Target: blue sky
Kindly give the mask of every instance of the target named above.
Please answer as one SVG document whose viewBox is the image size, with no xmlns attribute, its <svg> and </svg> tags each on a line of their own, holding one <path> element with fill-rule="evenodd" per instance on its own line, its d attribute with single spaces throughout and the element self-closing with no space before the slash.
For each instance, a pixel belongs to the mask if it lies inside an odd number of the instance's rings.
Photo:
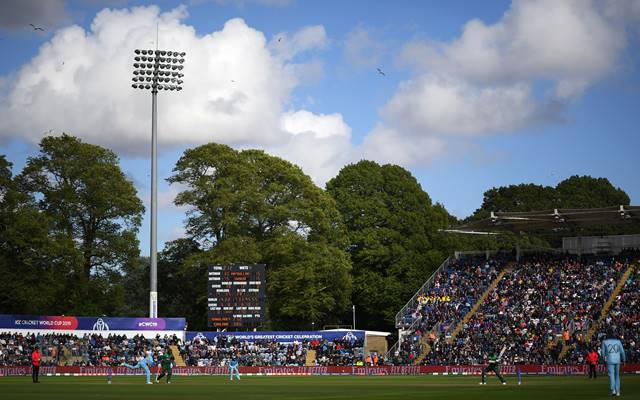
<svg viewBox="0 0 640 400">
<path fill-rule="evenodd" d="M 638 113 L 640 102 L 639 47 L 640 1 L 537 1 L 519 2 L 351 1 L 251 0 L 239 1 L 46 1 L 30 0 L 0 5 L 0 145 L 18 173 L 29 156 L 35 154 L 43 131 L 66 132 L 115 150 L 143 199 L 149 196 L 150 95 L 130 89 L 132 48 L 155 45 L 155 25 L 160 24 L 160 47 L 187 50 L 184 92 L 160 94 L 160 143 L 159 178 L 167 178 L 183 149 L 215 140 L 239 148 L 262 148 L 300 165 L 322 187 L 343 165 L 364 158 L 403 165 L 415 175 L 429 195 L 458 217 L 468 216 L 481 204 L 483 192 L 492 187 L 525 182 L 553 185 L 573 174 L 606 177 L 629 194 L 634 204 L 640 199 Z M 160 241 L 181 237 L 184 211 L 170 204 L 179 189 L 162 182 L 160 186 Z M 143 254 L 148 253 L 148 219 L 140 232 Z M 28 23 L 43 27 L 45 32 L 34 31 Z"/>
</svg>

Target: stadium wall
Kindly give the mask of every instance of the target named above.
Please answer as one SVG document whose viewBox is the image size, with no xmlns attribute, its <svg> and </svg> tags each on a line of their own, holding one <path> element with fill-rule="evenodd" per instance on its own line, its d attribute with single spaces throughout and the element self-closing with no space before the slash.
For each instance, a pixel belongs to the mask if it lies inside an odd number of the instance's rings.
<svg viewBox="0 0 640 400">
<path fill-rule="evenodd" d="M 479 375 L 484 367 L 483 365 L 439 366 L 418 366 L 406 365 L 404 366 L 378 366 L 372 367 L 350 366 L 290 366 L 239 367 L 240 373 L 244 375 L 268 376 L 328 375 L 374 376 L 379 375 Z M 39 369 L 41 376 L 106 376 L 110 374 L 117 376 L 144 376 L 142 369 L 132 370 L 125 367 L 111 367 L 54 366 L 50 367 L 43 366 Z M 587 375 L 587 365 L 507 365 L 501 366 L 501 372 L 506 375 L 516 375 L 518 366 L 522 375 Z M 228 367 L 218 366 L 208 367 L 175 367 L 172 375 L 185 376 L 228 375 Z M 26 376 L 31 374 L 31 368 L 27 366 L 0 366 L 0 376 Z M 623 373 L 634 374 L 640 374 L 640 364 L 626 364 L 622 368 Z M 598 365 L 597 369 L 602 374 L 606 373 L 605 365 Z"/>
<path fill-rule="evenodd" d="M 613 235 L 611 236 L 596 236 L 574 237 L 567 237 L 563 238 L 563 251 L 568 253 L 577 255 L 584 254 L 617 254 L 626 249 L 640 249 L 640 235 Z"/>
<path fill-rule="evenodd" d="M 111 334 L 116 335 L 125 335 L 129 338 L 139 335 L 143 336 L 148 339 L 153 339 L 158 335 L 162 336 L 167 335 L 171 336 L 176 335 L 179 339 L 183 340 L 184 335 L 184 331 L 150 330 L 146 331 L 130 330 L 113 330 L 105 331 L 83 330 L 45 330 L 23 329 L 12 329 L 0 328 L 0 333 L 19 333 L 24 335 L 29 334 L 39 334 L 43 335 L 50 334 L 67 334 L 81 337 L 86 334 L 90 335 L 95 334 L 99 334 L 105 337 Z"/>
<path fill-rule="evenodd" d="M 19 315 L 0 315 L 0 332 L 14 333 L 57 334 L 69 334 L 81 336 L 85 334 L 98 334 L 107 335 L 112 334 L 132 336 L 141 335 L 151 339 L 157 335 L 175 335 L 184 340 L 184 330 L 186 323 L 185 318 L 132 318 L 108 317 L 47 316 Z"/>
</svg>

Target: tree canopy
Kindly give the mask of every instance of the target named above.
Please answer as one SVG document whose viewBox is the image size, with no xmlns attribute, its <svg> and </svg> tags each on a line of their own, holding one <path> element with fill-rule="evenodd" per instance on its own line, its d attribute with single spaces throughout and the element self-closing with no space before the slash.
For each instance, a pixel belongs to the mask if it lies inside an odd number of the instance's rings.
<svg viewBox="0 0 640 400">
<path fill-rule="evenodd" d="M 98 146 L 84 143 L 77 138 L 65 134 L 58 137 L 44 137 L 40 144 L 40 152 L 37 156 L 29 158 L 23 172 L 14 179 L 15 189 L 28 207 L 15 213 L 24 217 L 15 221 L 12 226 L 22 232 L 31 225 L 37 232 L 32 232 L 33 238 L 42 237 L 41 245 L 32 240 L 28 245 L 37 249 L 50 264 L 55 265 L 59 253 L 63 254 L 66 261 L 53 271 L 57 285 L 64 285 L 65 295 L 53 304 L 67 304 L 62 312 L 92 312 L 97 313 L 114 312 L 122 305 L 124 295 L 120 284 L 123 266 L 136 261 L 139 255 L 137 232 L 144 208 L 132 184 L 120 169 L 117 158 L 113 152 Z"/>
<path fill-rule="evenodd" d="M 168 242 L 159 256 L 158 273 L 160 316 L 186 316 L 191 329 L 206 330 L 208 264 L 263 263 L 267 265 L 267 320 L 262 329 L 307 329 L 328 324 L 351 323 L 351 305 L 355 304 L 359 328 L 393 329 L 394 316 L 434 270 L 453 250 L 480 250 L 512 247 L 515 243 L 548 246 L 551 239 L 542 236 L 511 234 L 489 236 L 448 235 L 438 230 L 459 223 L 442 204 L 434 203 L 410 172 L 398 166 L 365 161 L 346 166 L 321 190 L 296 165 L 258 150 L 236 150 L 224 145 L 212 143 L 186 150 L 176 164 L 169 182 L 181 188 L 175 204 L 188 207 L 186 226 L 187 237 Z M 132 183 L 124 175 L 114 152 L 68 135 L 42 138 L 38 154 L 28 159 L 23 171 L 15 176 L 10 162 L 0 154 L 0 277 L 0 311 L 9 313 L 146 315 L 150 259 L 139 256 L 138 231 L 144 209 Z M 488 217 L 491 211 L 527 211 L 569 208 L 597 208 L 630 203 L 629 196 L 606 179 L 574 175 L 553 187 L 528 183 L 487 189 L 482 204 L 468 220 Z M 619 227 L 594 227 L 579 234 L 638 233 L 638 224 Z"/>
<path fill-rule="evenodd" d="M 562 181 L 555 187 L 532 184 L 522 184 L 491 188 L 485 192 L 483 202 L 480 208 L 476 210 L 471 219 L 478 219 L 487 218 L 491 211 L 500 212 L 514 212 L 537 211 L 556 209 L 587 208 L 596 208 L 620 205 L 628 205 L 630 201 L 629 196 L 622 190 L 613 186 L 607 178 L 595 178 L 588 176 L 573 176 Z"/>
<path fill-rule="evenodd" d="M 344 252 L 345 236 L 341 217 L 332 198 L 315 185 L 299 168 L 286 161 L 257 150 L 237 151 L 225 145 L 212 143 L 184 151 L 169 180 L 185 189 L 176 197 L 176 204 L 190 206 L 186 223 L 188 236 L 198 243 L 203 251 L 196 259 L 186 264 L 185 268 L 192 269 L 192 275 L 203 276 L 201 294 L 206 294 L 205 263 L 224 262 L 261 262 L 267 265 L 267 308 L 271 326 L 306 327 L 313 323 L 336 323 L 348 308 L 351 288 L 350 263 Z M 327 277 L 339 278 L 328 286 Z M 314 298 L 299 297 L 304 292 Z"/>
<path fill-rule="evenodd" d="M 444 249 L 435 244 L 442 239 L 437 231 L 447 226 L 449 216 L 442 206 L 433 206 L 430 198 L 417 181 L 407 170 L 395 165 L 380 165 L 371 161 L 361 161 L 343 168 L 338 175 L 327 183 L 327 191 L 335 200 L 346 224 L 349 241 L 348 251 L 353 265 L 354 287 L 353 299 L 358 311 L 358 326 L 376 328 L 391 328 L 394 316 L 409 298 L 444 259 Z"/>
</svg>

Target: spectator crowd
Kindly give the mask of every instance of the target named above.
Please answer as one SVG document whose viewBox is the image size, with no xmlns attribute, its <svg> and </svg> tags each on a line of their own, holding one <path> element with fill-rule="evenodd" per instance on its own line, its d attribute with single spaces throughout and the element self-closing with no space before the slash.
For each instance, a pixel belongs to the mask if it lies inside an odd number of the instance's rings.
<svg viewBox="0 0 640 400">
<path fill-rule="evenodd" d="M 483 364 L 489 354 L 503 351 L 502 363 L 585 363 L 588 351 L 597 349 L 607 330 L 613 329 L 623 341 L 629 362 L 640 363 L 640 267 L 633 270 L 618 293 L 600 326 L 596 325 L 605 304 L 632 260 L 637 260 L 638 253 L 612 257 L 533 256 L 515 263 L 509 263 L 503 259 L 460 259 L 445 267 L 416 298 L 415 305 L 402 314 L 398 326 L 407 332 L 400 345 L 392 350 L 386 359 L 364 355 L 364 342 L 348 335 L 343 339 L 294 341 L 290 343 L 261 340 L 250 342 L 222 334 L 211 339 L 201 336 L 185 342 L 175 336 L 157 336 L 149 340 L 141 335 L 130 337 L 111 334 L 104 336 L 98 333 L 81 335 L 0 333 L 0 366 L 30 365 L 30 354 L 36 344 L 42 349 L 42 366 L 59 365 L 95 366 L 134 363 L 148 348 L 159 352 L 169 346 L 176 346 L 182 358 L 188 366 L 223 366 L 236 358 L 241 366 L 260 366 L 345 365 L 414 364 L 421 355 L 421 364 Z M 472 316 L 463 324 L 455 337 L 451 334 L 502 271 L 506 273 Z"/>
<path fill-rule="evenodd" d="M 412 364 L 416 357 L 424 351 L 422 338 L 426 335 L 429 343 L 434 344 L 437 338 L 454 327 L 468 312 L 474 304 L 504 267 L 504 261 L 498 259 L 488 260 L 472 258 L 457 260 L 436 276 L 428 289 L 417 296 L 416 306 L 412 309 L 407 310 L 400 324 L 402 328 L 409 328 L 408 340 L 404 340 L 394 357 L 393 362 L 397 364 Z"/>
<path fill-rule="evenodd" d="M 454 338 L 451 333 L 506 263 L 494 261 L 459 261 L 440 274 L 419 298 L 436 300 L 418 302 L 416 309 L 406 314 L 400 326 L 410 328 L 405 340 L 390 356 L 389 362 L 396 364 L 412 364 L 422 352 L 426 353 L 421 359 L 421 364 L 482 364 L 490 353 L 498 353 L 504 349 L 501 361 L 505 363 L 584 363 L 589 350 L 596 348 L 608 328 L 613 328 L 625 343 L 631 362 L 640 362 L 640 314 L 637 310 L 640 303 L 639 273 L 637 269 L 627 280 L 600 327 L 595 326 L 606 302 L 632 259 L 636 260 L 637 254 L 632 254 L 633 258 L 626 255 L 619 257 L 560 257 L 534 256 L 509 265 L 504 276 Z M 594 340 L 587 344 L 587 336 L 592 327 Z M 436 301 L 444 296 L 447 301 Z"/>
<path fill-rule="evenodd" d="M 153 339 L 147 339 L 140 335 L 128 339 L 125 335 L 109 335 L 104 337 L 100 334 L 87 334 L 80 336 L 65 334 L 32 334 L 0 333 L 0 365 L 30 365 L 30 356 L 35 346 L 39 346 L 42 356 L 41 366 L 61 365 L 80 366 L 118 365 L 128 362 L 133 362 L 143 356 L 146 348 L 160 351 L 171 345 L 177 344 L 181 341 L 176 336 L 158 336 Z"/>
<path fill-rule="evenodd" d="M 41 348 L 43 366 L 62 365 L 90 366 L 107 365 L 121 365 L 125 363 L 132 363 L 144 356 L 146 350 L 151 349 L 158 353 L 171 345 L 175 345 L 186 364 L 190 366 L 225 366 L 233 358 L 237 359 L 240 366 L 301 366 L 306 364 L 307 351 L 311 350 L 315 351 L 314 365 L 355 365 L 363 361 L 363 341 L 354 337 L 332 340 L 295 341 L 291 343 L 280 343 L 273 341 L 257 340 L 253 342 L 241 341 L 232 336 L 220 335 L 211 340 L 201 337 L 185 342 L 174 336 L 157 336 L 151 340 L 138 335 L 128 339 L 126 336 L 110 335 L 104 337 L 98 334 L 80 336 L 61 334 L 18 334 L 0 333 L 0 366 L 13 366 L 30 365 L 30 355 L 36 345 Z"/>
</svg>

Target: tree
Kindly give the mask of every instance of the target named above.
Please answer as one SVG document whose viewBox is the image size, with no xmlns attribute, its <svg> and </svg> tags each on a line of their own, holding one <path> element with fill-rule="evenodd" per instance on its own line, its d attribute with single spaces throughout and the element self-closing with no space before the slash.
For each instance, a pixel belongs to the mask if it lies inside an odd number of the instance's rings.
<svg viewBox="0 0 640 400">
<path fill-rule="evenodd" d="M 482 205 L 469 219 L 474 220 L 488 218 L 491 212 L 521 212 L 547 210 L 560 207 L 556 191 L 553 187 L 531 184 L 519 184 L 489 189 L 485 192 Z"/>
<path fill-rule="evenodd" d="M 450 218 L 443 206 L 432 206 L 431 200 L 413 176 L 407 170 L 395 165 L 380 165 L 371 161 L 361 161 L 343 168 L 338 175 L 327 183 L 327 191 L 335 200 L 347 226 L 349 241 L 349 251 L 353 265 L 353 300 L 358 310 L 358 325 L 367 328 L 392 329 L 395 315 L 406 302 L 444 259 L 446 253 L 434 245 L 435 242 L 445 243 L 436 230 L 446 227 Z"/>
<path fill-rule="evenodd" d="M 119 168 L 117 156 L 110 150 L 83 142 L 77 138 L 64 134 L 59 137 L 45 137 L 40 144 L 40 154 L 29 159 L 22 173 L 18 178 L 22 189 L 32 197 L 39 199 L 38 206 L 41 212 L 53 221 L 52 235 L 65 238 L 81 256 L 81 265 L 75 265 L 70 281 L 74 283 L 75 292 L 85 303 L 79 302 L 76 306 L 86 308 L 76 310 L 86 312 L 103 312 L 115 309 L 116 305 L 106 305 L 117 300 L 122 301 L 122 294 L 115 295 L 115 282 L 125 265 L 137 259 L 139 252 L 136 236 L 144 209 L 133 185 Z M 103 306 L 90 307 L 91 300 Z"/>
<path fill-rule="evenodd" d="M 560 204 L 559 208 L 599 208 L 630 204 L 630 198 L 622 189 L 614 187 L 607 178 L 595 178 L 588 176 L 579 176 L 575 175 L 559 183 L 556 187 L 556 195 Z"/>
<path fill-rule="evenodd" d="M 540 211 L 558 209 L 568 209 L 601 208 L 622 205 L 628 205 L 630 201 L 629 197 L 622 189 L 614 187 L 607 178 L 595 178 L 588 176 L 573 176 L 562 181 L 555 187 L 527 184 L 512 185 L 505 187 L 493 188 L 485 192 L 483 203 L 467 221 L 471 221 L 490 217 L 490 212 L 513 212 Z M 537 246 L 548 246 L 557 247 L 561 245 L 561 236 L 579 236 L 623 234 L 637 232 L 639 224 L 626 224 L 615 226 L 572 227 L 554 234 L 550 232 L 545 233 L 511 234 L 489 239 L 486 241 L 495 243 L 494 247 L 507 246 L 517 243 L 521 245 L 531 244 Z"/>
<path fill-rule="evenodd" d="M 296 329 L 308 329 L 314 325 L 338 324 L 345 320 L 346 314 L 351 305 L 352 280 L 351 275 L 351 262 L 347 253 L 341 249 L 322 242 L 309 242 L 296 233 L 284 231 L 272 240 L 263 243 L 263 258 L 279 268 L 269 270 L 267 285 L 269 298 L 268 311 L 273 328 Z"/>
<path fill-rule="evenodd" d="M 0 310 L 6 313 L 63 313 L 69 305 L 69 298 L 66 294 L 67 280 L 71 273 L 70 265 L 77 261 L 76 254 L 69 250 L 73 244 L 61 238 L 49 235 L 53 224 L 51 218 L 39 211 L 32 197 L 20 191 L 11 171 L 11 165 L 4 156 L 0 156 L 0 277 Z"/>
<path fill-rule="evenodd" d="M 482 205 L 470 219 L 480 219 L 489 217 L 490 212 L 515 212 L 538 211 L 557 209 L 586 208 L 596 208 L 623 205 L 628 205 L 630 201 L 629 197 L 623 190 L 616 188 L 605 178 L 593 178 L 589 176 L 573 176 L 559 183 L 556 187 L 544 186 L 533 184 L 521 184 L 504 187 L 493 188 L 485 192 Z"/>
<path fill-rule="evenodd" d="M 159 256 L 158 265 L 159 302 L 160 306 L 159 313 L 163 316 L 185 316 L 192 324 L 191 328 L 204 329 L 204 324 L 198 325 L 198 320 L 202 320 L 202 312 L 206 312 L 206 298 L 202 299 L 201 296 L 206 295 L 206 273 L 193 275 L 185 268 L 185 264 L 189 258 L 197 257 L 201 252 L 198 243 L 190 239 L 178 239 L 167 243 Z"/>
<path fill-rule="evenodd" d="M 187 260 L 181 273 L 191 276 L 198 281 L 202 280 L 199 305 L 206 304 L 206 263 L 261 262 L 267 264 L 267 304 L 270 327 L 291 326 L 294 320 L 300 326 L 333 322 L 347 311 L 348 302 L 332 290 L 319 291 L 325 284 L 329 260 L 321 259 L 330 255 L 336 260 L 332 265 L 333 276 L 345 281 L 336 285 L 344 290 L 348 299 L 351 285 L 349 272 L 350 264 L 341 255 L 346 245 L 344 227 L 334 200 L 319 188 L 297 167 L 286 161 L 257 150 L 237 151 L 227 146 L 213 143 L 187 150 L 177 163 L 169 182 L 181 184 L 186 188 L 176 198 L 176 204 L 190 206 L 187 222 L 187 234 L 199 244 L 203 253 Z M 302 292 L 318 294 L 319 301 L 300 302 L 299 297 Z M 281 279 L 290 273 L 305 276 L 295 279 Z M 329 302 L 324 298 L 331 292 L 339 298 Z M 279 304 L 292 304 L 288 309 Z"/>
</svg>

